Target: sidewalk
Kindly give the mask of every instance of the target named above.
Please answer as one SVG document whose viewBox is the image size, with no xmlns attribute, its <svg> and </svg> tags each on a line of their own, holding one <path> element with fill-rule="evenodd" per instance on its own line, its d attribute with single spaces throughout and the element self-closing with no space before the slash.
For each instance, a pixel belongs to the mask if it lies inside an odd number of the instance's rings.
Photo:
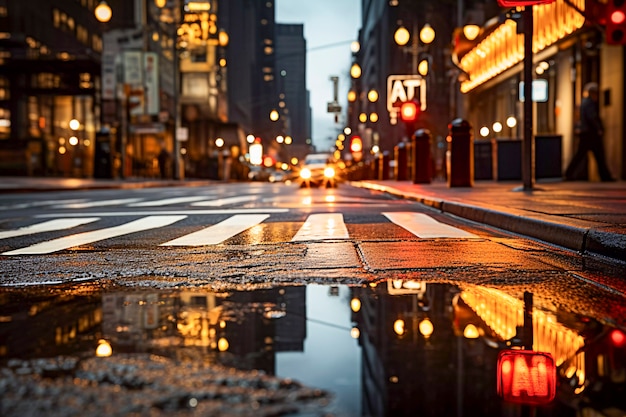
<svg viewBox="0 0 626 417">
<path fill-rule="evenodd" d="M 473 187 L 449 188 L 445 182 L 434 182 L 430 184 L 414 184 L 408 181 L 366 181 L 353 182 L 353 185 L 382 191 L 404 198 L 409 198 L 447 213 L 561 246 L 583 253 L 595 253 L 626 262 L 626 182 L 607 183 L 597 182 L 556 182 L 536 183 L 532 191 L 516 191 L 522 187 L 520 183 L 511 182 L 477 181 Z"/>
<path fill-rule="evenodd" d="M 514 191 L 522 184 L 514 182 L 477 181 L 473 187 L 448 187 L 445 182 L 434 182 L 430 184 L 414 184 L 410 181 L 385 181 L 366 180 L 351 182 L 354 186 L 383 191 L 404 198 L 409 198 L 447 213 L 575 250 L 581 253 L 595 253 L 626 262 L 626 182 L 603 183 L 597 182 L 538 182 L 532 192 Z M 137 179 L 117 180 L 17 177 L 0 177 L 0 194 L 7 193 L 90 189 L 163 187 L 172 186 L 207 186 L 216 182 L 208 180 L 181 180 Z"/>
</svg>

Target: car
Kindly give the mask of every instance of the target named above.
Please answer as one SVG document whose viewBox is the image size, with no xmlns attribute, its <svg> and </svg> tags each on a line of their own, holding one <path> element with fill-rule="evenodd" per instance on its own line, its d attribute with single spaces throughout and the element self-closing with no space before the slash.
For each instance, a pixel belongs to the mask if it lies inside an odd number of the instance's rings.
<svg viewBox="0 0 626 417">
<path fill-rule="evenodd" d="M 338 166 L 332 154 L 328 153 L 318 153 L 307 155 L 301 168 L 299 173 L 300 185 L 302 187 L 319 187 L 324 186 L 327 188 L 333 188 L 337 186 L 338 180 Z"/>
</svg>

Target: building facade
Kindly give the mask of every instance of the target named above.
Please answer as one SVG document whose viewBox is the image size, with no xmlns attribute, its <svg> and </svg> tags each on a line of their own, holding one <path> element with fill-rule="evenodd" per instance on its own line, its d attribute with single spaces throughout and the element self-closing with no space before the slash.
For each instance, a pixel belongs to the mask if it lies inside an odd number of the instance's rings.
<svg viewBox="0 0 626 417">
<path fill-rule="evenodd" d="M 624 162 L 626 151 L 624 135 L 625 106 L 624 61 L 624 46 L 606 44 L 603 27 L 600 23 L 603 15 L 603 4 L 592 0 L 578 0 L 571 5 L 564 1 L 556 0 L 553 4 L 533 6 L 533 19 L 534 25 L 532 62 L 533 86 L 537 85 L 541 97 L 533 98 L 533 134 L 535 138 L 535 172 L 537 177 L 548 176 L 561 177 L 576 150 L 578 138 L 576 129 L 578 108 L 581 102 L 584 84 L 596 81 L 600 87 L 600 113 L 605 126 L 604 144 L 608 164 L 614 178 L 624 178 L 625 169 Z M 518 21 L 506 17 L 506 10 L 500 10 L 500 14 L 483 24 L 483 33 L 468 50 L 460 54 L 459 65 L 466 77 L 459 85 L 465 100 L 465 117 L 474 128 L 476 141 L 494 141 L 496 149 L 514 144 L 507 139 L 521 139 L 521 125 L 524 119 L 523 105 L 520 99 L 520 83 L 523 79 L 523 63 L 525 55 L 522 35 L 517 31 Z M 577 174 L 577 178 L 597 180 L 598 175 L 594 159 L 590 159 L 587 167 Z M 545 145 L 546 138 L 556 138 L 556 144 L 550 151 Z M 506 173 L 496 167 L 493 172 L 496 179 Z M 550 172 L 547 166 L 557 166 L 556 172 Z"/>
<path fill-rule="evenodd" d="M 2 0 L 0 7 L 0 173 L 14 175 L 93 176 L 96 134 L 100 127 L 99 107 L 101 79 L 101 55 L 103 47 L 102 27 L 93 14 L 97 2 L 93 0 L 77 0 L 56 4 L 42 0 L 35 0 L 27 3 Z M 132 4 L 116 0 L 109 2 L 116 10 L 109 27 L 121 29 L 134 26 L 135 16 Z"/>
</svg>

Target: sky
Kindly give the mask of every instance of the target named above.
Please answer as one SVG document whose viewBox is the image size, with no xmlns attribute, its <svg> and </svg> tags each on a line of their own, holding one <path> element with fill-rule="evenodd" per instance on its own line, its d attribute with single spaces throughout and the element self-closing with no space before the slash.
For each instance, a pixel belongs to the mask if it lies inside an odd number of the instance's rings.
<svg viewBox="0 0 626 417">
<path fill-rule="evenodd" d="M 310 93 L 310 104 L 312 108 L 312 135 L 313 143 L 319 151 L 327 150 L 333 145 L 337 134 L 343 126 L 334 122 L 334 114 L 327 112 L 327 104 L 333 100 L 334 88 L 330 76 L 339 76 L 339 102 L 345 111 L 347 93 L 350 86 L 349 70 L 351 63 L 350 43 L 357 40 L 361 21 L 361 0 L 276 0 L 276 23 L 304 23 L 304 35 L 307 47 L 307 66 L 306 70 L 307 88 Z"/>
</svg>

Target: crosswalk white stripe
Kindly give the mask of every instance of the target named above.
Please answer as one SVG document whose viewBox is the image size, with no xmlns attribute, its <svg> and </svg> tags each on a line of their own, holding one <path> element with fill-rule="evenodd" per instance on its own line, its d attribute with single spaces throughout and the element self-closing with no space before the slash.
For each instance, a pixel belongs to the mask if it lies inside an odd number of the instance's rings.
<svg viewBox="0 0 626 417">
<path fill-rule="evenodd" d="M 89 216 L 108 217 L 134 216 L 141 215 L 200 215 L 231 214 L 272 213 L 286 213 L 291 210 L 287 208 L 244 208 L 222 209 L 209 209 L 173 210 L 137 211 L 115 211 L 105 212 L 83 213 L 71 213 L 73 217 Z M 67 213 L 60 214 L 58 213 L 48 213 L 35 215 L 36 218 L 55 218 L 63 215 L 67 215 Z"/>
<path fill-rule="evenodd" d="M 348 232 L 344 222 L 343 215 L 340 213 L 318 213 L 309 216 L 303 225 L 292 239 L 292 241 L 320 240 L 333 239 L 345 239 L 349 238 Z"/>
<path fill-rule="evenodd" d="M 192 206 L 213 207 L 218 207 L 223 206 L 229 204 L 234 204 L 251 201 L 258 199 L 259 197 L 255 195 L 248 195 L 246 196 L 238 196 L 225 198 L 214 200 L 207 201 L 203 201 L 192 203 Z"/>
<path fill-rule="evenodd" d="M 9 238 L 52 231 L 54 231 L 72 228 L 77 226 L 99 220 L 99 217 L 86 217 L 84 218 L 77 218 L 55 219 L 32 225 L 23 227 L 17 229 L 4 231 L 0 231 L 0 239 L 4 239 Z"/>
<path fill-rule="evenodd" d="M 67 236 L 57 239 L 40 243 L 23 248 L 2 253 L 3 255 L 46 254 L 70 248 L 132 233 L 162 227 L 172 224 L 187 217 L 188 216 L 148 216 L 117 226 L 88 232 Z"/>
<path fill-rule="evenodd" d="M 146 201 L 128 204 L 129 207 L 150 207 L 170 205 L 175 204 L 195 202 L 205 200 L 209 197 L 206 196 L 191 196 L 187 197 L 175 197 L 159 200 L 150 201 Z"/>
<path fill-rule="evenodd" d="M 387 212 L 381 213 L 392 222 L 402 227 L 408 231 L 421 238 L 478 238 L 478 236 L 471 233 L 446 224 L 441 223 L 426 214 L 410 212 Z"/>
<path fill-rule="evenodd" d="M 143 200 L 140 198 L 129 198 L 125 199 L 104 200 L 84 202 L 78 203 L 70 203 L 54 206 L 54 208 L 63 209 L 79 209 L 95 207 L 110 206 L 116 205 L 129 204 L 137 202 Z"/>
<path fill-rule="evenodd" d="M 235 215 L 217 224 L 205 228 L 162 244 L 159 246 L 192 246 L 213 245 L 218 244 L 262 222 L 270 216 L 269 214 L 259 214 L 255 215 Z"/>
</svg>

